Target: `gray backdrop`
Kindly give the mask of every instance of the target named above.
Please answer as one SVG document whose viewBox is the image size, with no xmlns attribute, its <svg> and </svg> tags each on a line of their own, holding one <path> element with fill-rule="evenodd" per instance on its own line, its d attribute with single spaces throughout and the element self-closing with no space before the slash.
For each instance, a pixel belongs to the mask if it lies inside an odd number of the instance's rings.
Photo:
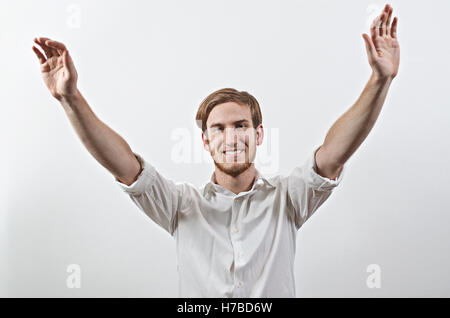
<svg viewBox="0 0 450 318">
<path fill-rule="evenodd" d="M 362 33 L 369 33 L 369 25 L 386 3 L 382 1 L 213 1 L 17 1 L 0 1 L 0 30 L 1 42 L 0 75 L 1 135 L 3 176 L 0 182 L 0 296 L 13 297 L 178 297 L 177 266 L 174 240 L 141 212 L 114 182 L 114 177 L 91 157 L 74 132 L 61 106 L 51 97 L 41 78 L 37 59 L 31 49 L 34 36 L 46 36 L 65 43 L 71 51 L 79 76 L 79 87 L 96 114 L 166 177 L 200 186 L 209 179 L 214 167 L 211 161 L 195 159 L 201 149 L 200 131 L 194 128 L 194 116 L 200 101 L 218 88 L 231 87 L 250 92 L 260 101 L 267 141 L 274 147 L 260 165 L 266 175 L 287 174 L 321 144 L 329 128 L 358 98 L 370 74 Z M 301 297 L 349 297 L 450 296 L 449 169 L 450 156 L 449 45 L 448 40 L 450 1 L 438 0 L 425 4 L 421 1 L 389 1 L 399 19 L 398 35 L 401 47 L 400 71 L 391 88 L 380 116 L 370 135 L 347 164 L 348 169 L 341 184 L 310 220 L 299 230 L 295 270 L 297 295 Z M 77 264 L 81 270 L 81 288 L 69 288 L 67 284 L 70 264 Z M 367 283 L 371 266 L 378 267 L 379 289 Z M 182 161 L 178 155 L 180 140 L 192 150 L 183 149 Z"/>
</svg>

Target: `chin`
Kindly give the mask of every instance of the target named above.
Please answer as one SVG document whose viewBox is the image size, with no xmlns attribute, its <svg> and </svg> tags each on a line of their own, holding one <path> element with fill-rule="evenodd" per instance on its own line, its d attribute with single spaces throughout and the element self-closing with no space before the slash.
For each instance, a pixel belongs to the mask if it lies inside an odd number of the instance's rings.
<svg viewBox="0 0 450 318">
<path fill-rule="evenodd" d="M 236 177 L 251 167 L 252 163 L 219 163 L 215 161 L 214 162 L 217 168 L 226 174 L 227 174 L 233 177 Z"/>
</svg>

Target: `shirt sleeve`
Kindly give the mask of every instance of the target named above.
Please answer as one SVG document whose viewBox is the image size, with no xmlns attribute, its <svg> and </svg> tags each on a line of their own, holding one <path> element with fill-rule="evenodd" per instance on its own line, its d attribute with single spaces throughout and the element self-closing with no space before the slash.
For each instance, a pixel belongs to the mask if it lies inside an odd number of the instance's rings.
<svg viewBox="0 0 450 318">
<path fill-rule="evenodd" d="M 296 167 L 287 178 L 287 190 L 289 201 L 292 206 L 294 213 L 294 217 L 296 228 L 299 229 L 310 217 L 328 198 L 336 187 L 340 184 L 346 170 L 346 166 L 344 165 L 343 169 L 338 177 L 333 180 L 322 176 L 317 173 L 317 167 L 315 159 L 315 155 L 320 147 L 319 145 L 309 156 L 303 165 L 304 166 Z"/>
<path fill-rule="evenodd" d="M 134 153 L 140 164 L 142 170 L 135 182 L 129 186 L 121 182 L 115 178 L 115 182 L 120 186 L 123 191 L 129 195 L 131 199 L 138 207 L 142 211 L 156 223 L 168 232 L 173 236 L 177 226 L 177 217 L 178 213 L 185 203 L 185 183 L 176 183 L 164 177 L 150 164 L 146 161 L 139 154 Z"/>
</svg>

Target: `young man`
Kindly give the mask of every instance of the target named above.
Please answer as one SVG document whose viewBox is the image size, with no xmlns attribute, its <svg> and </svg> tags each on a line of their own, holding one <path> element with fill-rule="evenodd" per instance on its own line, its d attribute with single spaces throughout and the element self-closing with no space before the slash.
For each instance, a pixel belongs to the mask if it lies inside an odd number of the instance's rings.
<svg viewBox="0 0 450 318">
<path fill-rule="evenodd" d="M 396 33 L 397 17 L 391 24 L 392 8 L 387 4 L 381 15 L 377 17 L 371 27 L 371 36 L 363 34 L 372 74 L 358 101 L 332 126 L 321 146 L 315 149 L 303 166 L 295 168 L 291 174 L 285 177 L 279 176 L 268 179 L 261 175 L 254 166 L 256 147 L 262 143 L 264 134 L 261 111 L 255 98 L 249 94 L 232 89 L 222 89 L 209 95 L 200 106 L 196 118 L 202 133 L 204 148 L 209 151 L 215 164 L 215 170 L 209 183 L 199 189 L 188 183 L 176 183 L 163 177 L 153 166 L 132 150 L 120 136 L 97 118 L 77 88 L 77 73 L 69 52 L 63 44 L 46 38 L 34 39 L 46 54 L 32 46 L 40 61 L 43 78 L 52 95 L 60 101 L 80 139 L 95 159 L 115 176 L 117 184 L 127 193 L 138 207 L 176 239 L 177 246 L 180 295 L 186 297 L 295 297 L 294 260 L 297 231 L 329 196 L 342 179 L 344 172 L 344 165 L 368 135 L 380 112 L 392 80 L 397 75 L 399 64 L 399 46 Z"/>
</svg>

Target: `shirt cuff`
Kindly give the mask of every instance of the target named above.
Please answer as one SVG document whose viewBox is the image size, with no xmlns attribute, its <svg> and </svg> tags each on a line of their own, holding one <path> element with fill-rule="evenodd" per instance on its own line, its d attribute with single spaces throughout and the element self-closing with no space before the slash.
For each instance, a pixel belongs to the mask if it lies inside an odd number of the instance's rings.
<svg viewBox="0 0 450 318">
<path fill-rule="evenodd" d="M 115 178 L 115 181 L 121 188 L 125 193 L 136 196 L 140 195 L 153 184 L 156 178 L 156 171 L 154 167 L 143 159 L 138 153 L 134 153 L 135 157 L 139 161 L 141 168 L 143 168 L 141 172 L 135 182 L 130 185 L 129 186 L 121 182 Z"/>
<path fill-rule="evenodd" d="M 317 167 L 315 159 L 315 155 L 321 146 L 317 146 L 310 156 L 307 161 L 307 165 L 305 171 L 306 176 L 305 177 L 308 183 L 314 188 L 318 190 L 328 191 L 331 190 L 339 185 L 343 177 L 346 170 L 346 166 L 344 163 L 343 169 L 339 175 L 333 180 L 322 176 L 317 173 Z"/>
</svg>

